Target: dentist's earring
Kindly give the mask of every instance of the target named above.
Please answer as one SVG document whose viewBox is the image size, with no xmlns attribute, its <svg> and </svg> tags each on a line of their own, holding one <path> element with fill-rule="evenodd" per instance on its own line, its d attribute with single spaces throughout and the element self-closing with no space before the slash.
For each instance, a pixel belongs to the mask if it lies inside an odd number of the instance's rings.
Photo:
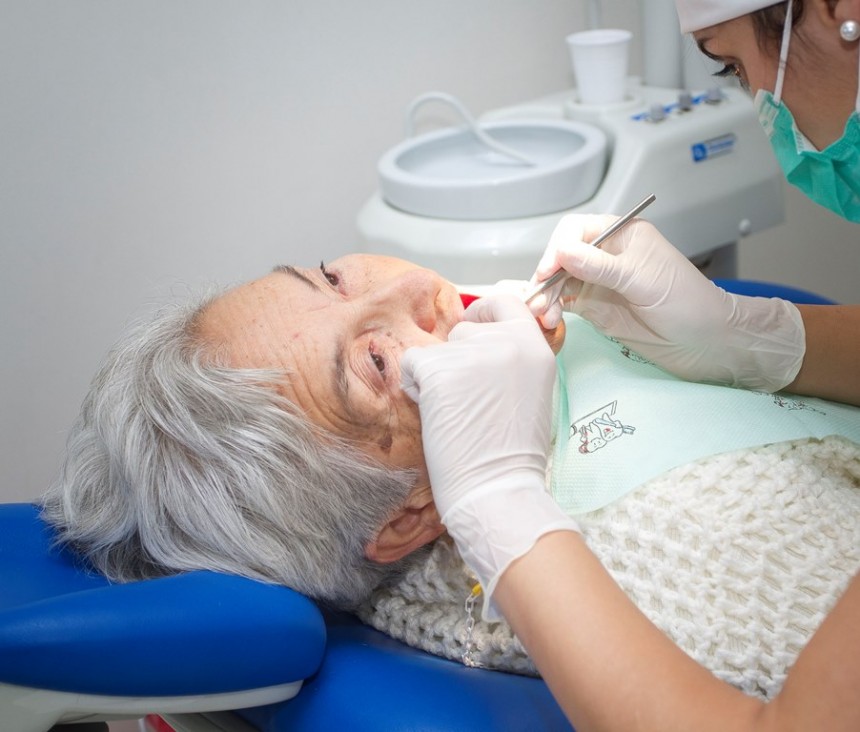
<svg viewBox="0 0 860 732">
<path fill-rule="evenodd" d="M 853 20 L 845 20 L 840 27 L 840 37 L 847 42 L 852 42 L 858 40 L 860 37 L 860 23 Z"/>
</svg>

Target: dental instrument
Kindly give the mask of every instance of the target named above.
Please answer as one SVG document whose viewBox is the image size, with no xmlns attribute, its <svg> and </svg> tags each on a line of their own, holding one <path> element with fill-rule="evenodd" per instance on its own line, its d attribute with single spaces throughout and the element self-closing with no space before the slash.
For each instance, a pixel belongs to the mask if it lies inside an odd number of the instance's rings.
<svg viewBox="0 0 860 732">
<path fill-rule="evenodd" d="M 598 235 L 595 239 L 590 242 L 592 246 L 600 248 L 604 242 L 622 228 L 648 206 L 656 200 L 655 194 L 650 194 Z M 535 286 L 524 298 L 527 305 L 539 295 L 555 285 L 562 280 L 570 276 L 565 270 L 559 269 L 548 278 Z"/>
</svg>

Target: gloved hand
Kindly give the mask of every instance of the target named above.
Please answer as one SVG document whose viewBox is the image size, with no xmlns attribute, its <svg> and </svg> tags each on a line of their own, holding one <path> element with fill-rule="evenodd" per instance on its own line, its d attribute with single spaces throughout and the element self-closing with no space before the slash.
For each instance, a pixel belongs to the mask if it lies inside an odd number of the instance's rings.
<svg viewBox="0 0 860 732">
<path fill-rule="evenodd" d="M 600 250 L 586 243 L 617 219 L 613 216 L 568 215 L 559 222 L 532 280 L 541 281 L 561 267 L 575 277 L 557 285 L 545 298 L 536 298 L 531 304 L 532 312 L 540 316 L 544 327 L 551 327 L 561 316 L 562 305 L 594 323 L 601 331 L 619 340 L 667 370 L 684 379 L 725 384 L 770 392 L 779 390 L 793 381 L 801 366 L 805 350 L 805 333 L 800 313 L 792 303 L 776 298 L 749 297 L 730 294 L 710 281 L 648 222 L 635 220 L 608 239 Z"/>
<path fill-rule="evenodd" d="M 543 534 L 560 529 L 578 530 L 575 523 L 563 513 L 546 490 L 545 476 L 550 438 L 555 359 L 529 309 L 511 294 L 481 298 L 466 309 L 465 320 L 454 327 L 446 344 L 408 349 L 401 359 L 401 387 L 419 406 L 424 454 L 438 511 L 466 563 L 476 572 L 484 592 L 484 618 L 492 621 L 499 617 L 490 600 L 498 579 L 512 561 L 526 553 Z"/>
<path fill-rule="evenodd" d="M 488 294 L 513 294 L 520 300 L 524 300 L 529 291 L 535 286 L 529 280 L 521 280 L 505 279 L 497 282 L 491 286 Z M 552 329 L 545 327 L 542 321 L 538 319 L 539 324 L 543 332 L 544 337 L 554 354 L 558 354 L 563 347 L 566 336 L 566 327 L 563 320 L 559 317 L 553 321 Z"/>
</svg>

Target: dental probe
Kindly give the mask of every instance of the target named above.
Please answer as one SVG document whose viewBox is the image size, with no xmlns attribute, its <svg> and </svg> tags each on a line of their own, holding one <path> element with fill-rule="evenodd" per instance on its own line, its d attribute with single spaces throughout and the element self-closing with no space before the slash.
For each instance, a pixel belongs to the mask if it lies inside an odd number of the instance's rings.
<svg viewBox="0 0 860 732">
<path fill-rule="evenodd" d="M 600 248 L 604 241 L 614 234 L 647 207 L 656 200 L 655 194 L 650 194 L 625 214 L 619 218 L 589 243 L 593 246 Z M 562 280 L 572 276 L 563 269 L 559 269 L 545 280 L 537 284 L 533 290 L 525 296 L 525 303 L 529 304 L 533 299 Z"/>
</svg>

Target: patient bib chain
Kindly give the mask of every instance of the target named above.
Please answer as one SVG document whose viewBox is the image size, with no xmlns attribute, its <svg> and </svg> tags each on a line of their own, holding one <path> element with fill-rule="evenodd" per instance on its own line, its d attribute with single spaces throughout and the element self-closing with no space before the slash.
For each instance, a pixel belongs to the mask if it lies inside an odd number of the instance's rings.
<svg viewBox="0 0 860 732">
<path fill-rule="evenodd" d="M 473 655 L 475 651 L 475 645 L 473 637 L 475 622 L 475 608 L 482 593 L 482 589 L 480 584 L 475 584 L 472 589 L 465 602 L 465 610 L 467 615 L 466 630 L 466 636 L 464 644 L 464 649 L 461 660 L 465 666 L 475 668 L 481 668 L 482 664 L 474 660 Z"/>
</svg>

